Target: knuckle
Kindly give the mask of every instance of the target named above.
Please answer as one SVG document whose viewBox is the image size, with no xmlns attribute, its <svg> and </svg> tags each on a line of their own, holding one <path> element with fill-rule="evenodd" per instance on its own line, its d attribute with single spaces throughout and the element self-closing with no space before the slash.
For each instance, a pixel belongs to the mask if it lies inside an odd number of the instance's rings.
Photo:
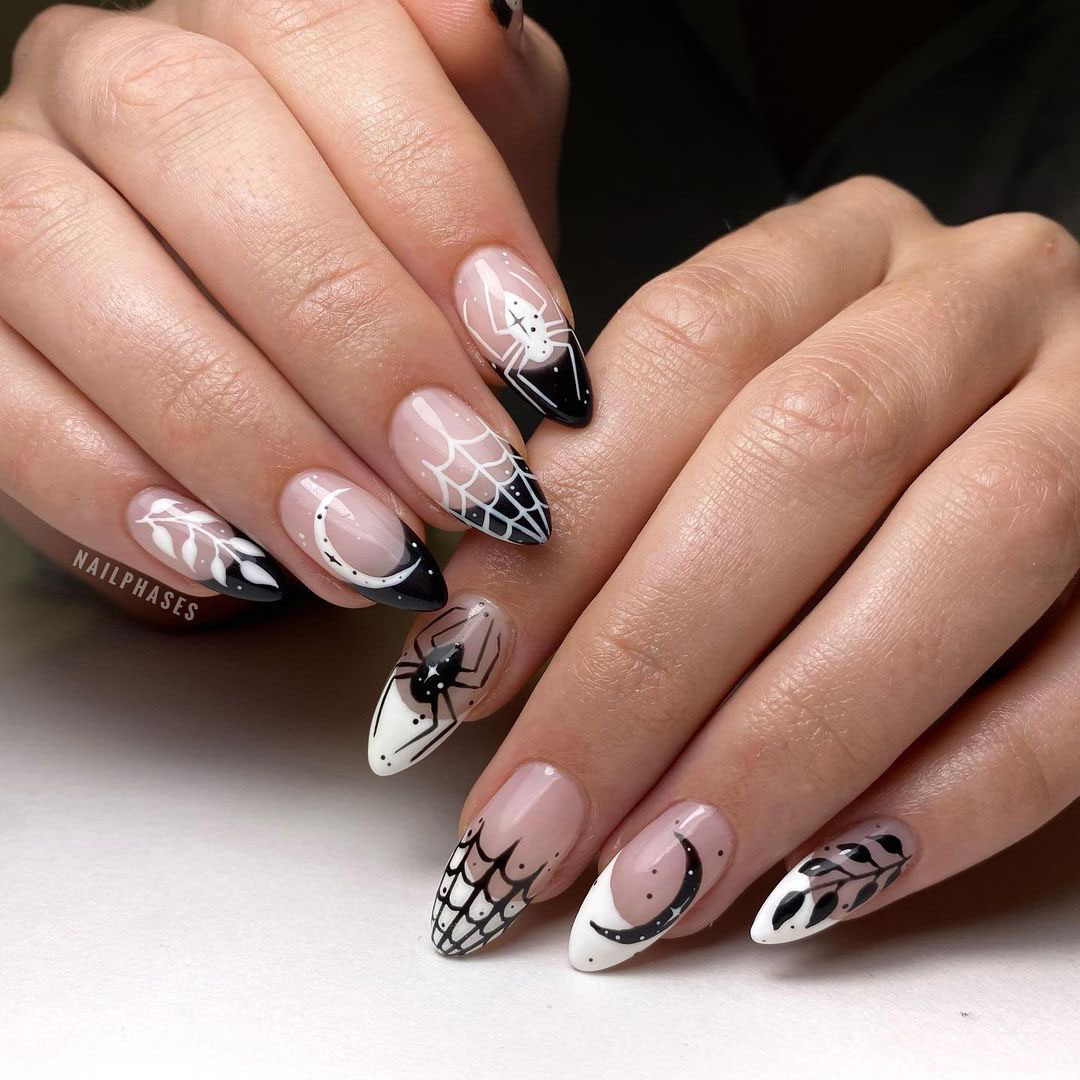
<svg viewBox="0 0 1080 1080">
<path fill-rule="evenodd" d="M 39 136 L 13 131 L 0 132 L 0 254 L 7 261 L 50 240 L 59 243 L 63 234 L 80 226 L 87 219 L 86 208 L 94 198 L 90 176 L 47 140 Z"/>
<path fill-rule="evenodd" d="M 1016 212 L 988 218 L 986 222 L 1020 262 L 1026 267 L 1037 266 L 1045 267 L 1051 271 L 1070 269 L 1075 271 L 1080 263 L 1080 245 L 1070 232 L 1061 224 L 1040 214 L 1027 212 Z"/>
<path fill-rule="evenodd" d="M 886 216 L 892 218 L 927 218 L 930 214 L 922 202 L 910 192 L 889 180 L 879 176 L 866 174 L 850 177 L 835 185 L 834 190 L 846 200 L 850 200 L 879 209 Z"/>
<path fill-rule="evenodd" d="M 359 0 L 214 0 L 214 4 L 225 18 L 246 38 L 261 41 L 275 41 L 316 30 L 340 16 L 355 10 Z"/>
<path fill-rule="evenodd" d="M 54 47 L 56 43 L 66 38 L 77 21 L 82 21 L 87 15 L 85 10 L 66 4 L 58 4 L 46 8 L 34 16 L 18 37 L 13 54 L 12 65 L 15 76 L 38 56 Z"/>
<path fill-rule="evenodd" d="M 157 430 L 168 443 L 208 447 L 212 442 L 211 436 L 225 420 L 234 439 L 241 431 L 252 435 L 260 398 L 254 379 L 241 366 L 232 353 L 210 351 L 193 343 L 185 355 L 175 355 L 171 363 L 163 365 L 166 380 L 158 389 Z M 179 352 L 183 347 L 183 341 L 172 341 L 171 346 Z"/>
</svg>

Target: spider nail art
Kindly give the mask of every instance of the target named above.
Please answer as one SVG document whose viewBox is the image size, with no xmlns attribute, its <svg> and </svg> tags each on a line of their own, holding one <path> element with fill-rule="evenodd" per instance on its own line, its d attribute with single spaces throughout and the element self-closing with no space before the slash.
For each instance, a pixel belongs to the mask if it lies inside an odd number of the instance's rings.
<svg viewBox="0 0 1080 1080">
<path fill-rule="evenodd" d="M 362 595 L 384 605 L 411 610 L 436 610 L 446 603 L 446 585 L 436 561 L 419 537 L 376 497 L 345 478 L 330 471 L 320 470 L 302 474 L 289 481 L 281 495 L 280 510 L 283 524 L 293 539 L 315 563 Z"/>
<path fill-rule="evenodd" d="M 431 937 L 436 949 L 447 957 L 465 957 L 499 937 L 533 899 L 540 894 L 581 833 L 588 807 L 575 780 L 547 763 L 529 763 L 518 768 L 470 824 L 453 851 L 438 887 L 432 912 Z"/>
<path fill-rule="evenodd" d="M 369 765 L 380 776 L 401 772 L 415 764 L 439 747 L 479 704 L 490 689 L 508 655 L 513 633 L 509 620 L 495 605 L 478 596 L 464 595 L 422 627 L 393 670 L 375 710 L 369 737 Z"/>
<path fill-rule="evenodd" d="M 773 890 L 756 917 L 751 930 L 752 940 L 764 944 L 785 943 L 815 934 L 846 918 L 854 911 L 892 887 L 909 866 L 917 851 L 917 843 L 913 832 L 900 822 L 886 819 L 871 819 L 846 831 L 798 861 Z"/>
<path fill-rule="evenodd" d="M 219 593 L 254 601 L 276 601 L 282 598 L 281 569 L 263 549 L 204 506 L 187 497 L 163 488 L 149 488 L 132 498 L 127 511 L 127 523 L 132 536 L 146 551 L 181 575 Z"/>
<path fill-rule="evenodd" d="M 572 928 L 569 947 L 570 962 L 580 971 L 598 971 L 613 967 L 651 946 L 670 930 L 695 901 L 717 881 L 727 867 L 734 845 L 734 834 L 725 816 L 710 806 L 686 800 L 671 807 L 639 833 L 609 862 L 584 900 Z"/>
<path fill-rule="evenodd" d="M 413 392 L 397 409 L 391 422 L 390 441 L 398 461 L 437 502 L 462 522 L 497 539 L 520 544 L 542 544 L 551 536 L 550 514 L 540 486 L 521 455 L 456 396 L 442 389 L 427 388 Z"/>
<path fill-rule="evenodd" d="M 455 299 L 462 321 L 485 361 L 515 391 L 545 416 L 576 428 L 589 423 L 592 410 L 592 393 L 580 343 L 555 299 L 540 277 L 509 249 L 487 247 L 473 253 L 462 263 L 455 277 Z"/>
</svg>

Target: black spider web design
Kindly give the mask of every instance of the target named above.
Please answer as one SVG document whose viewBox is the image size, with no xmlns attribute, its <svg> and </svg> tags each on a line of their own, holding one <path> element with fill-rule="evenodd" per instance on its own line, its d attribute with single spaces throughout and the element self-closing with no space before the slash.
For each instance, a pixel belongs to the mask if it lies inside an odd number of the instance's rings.
<svg viewBox="0 0 1080 1080">
<path fill-rule="evenodd" d="M 530 902 L 529 890 L 546 866 L 544 862 L 533 873 L 521 878 L 513 878 L 505 871 L 521 839 L 515 841 L 494 859 L 485 852 L 480 842 L 482 821 L 474 832 L 470 829 L 459 842 L 448 863 L 438 890 L 432 912 L 432 943 L 446 957 L 463 957 L 483 947 L 502 934 Z M 485 868 L 479 878 L 474 880 L 468 872 L 468 859 L 475 852 Z M 491 885 L 498 881 L 508 889 L 505 895 L 497 899 L 492 895 Z"/>
</svg>

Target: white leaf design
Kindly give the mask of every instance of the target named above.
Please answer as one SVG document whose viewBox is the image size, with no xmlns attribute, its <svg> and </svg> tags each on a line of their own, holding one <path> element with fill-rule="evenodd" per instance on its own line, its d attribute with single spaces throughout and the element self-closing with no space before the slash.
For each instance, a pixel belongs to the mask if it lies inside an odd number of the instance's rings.
<svg viewBox="0 0 1080 1080">
<path fill-rule="evenodd" d="M 158 514 L 179 505 L 178 500 L 163 497 L 155 500 L 151 505 L 149 511 L 149 515 Z"/>
<path fill-rule="evenodd" d="M 155 524 L 151 526 L 151 534 L 153 542 L 163 553 L 172 558 L 176 557 L 175 549 L 172 537 L 168 531 L 162 526 Z"/>
<path fill-rule="evenodd" d="M 206 524 L 218 523 L 220 520 L 217 516 L 207 511 L 199 510 L 187 511 L 183 516 L 185 521 L 193 523 Z"/>
<path fill-rule="evenodd" d="M 196 572 L 196 562 L 198 551 L 197 542 L 194 533 L 190 533 L 182 546 L 181 551 L 181 557 L 185 563 L 192 572 Z"/>
<path fill-rule="evenodd" d="M 210 566 L 211 574 L 215 581 L 223 587 L 227 586 L 225 565 L 220 556 L 215 556 L 212 560 Z"/>
<path fill-rule="evenodd" d="M 260 557 L 266 554 L 259 546 L 247 538 L 239 536 L 234 536 L 227 541 L 228 546 L 232 548 L 236 553 L 256 557 Z"/>
<path fill-rule="evenodd" d="M 239 566 L 240 572 L 245 579 L 252 583 L 277 588 L 279 583 L 265 570 L 257 564 L 248 560 L 239 560 Z"/>
</svg>

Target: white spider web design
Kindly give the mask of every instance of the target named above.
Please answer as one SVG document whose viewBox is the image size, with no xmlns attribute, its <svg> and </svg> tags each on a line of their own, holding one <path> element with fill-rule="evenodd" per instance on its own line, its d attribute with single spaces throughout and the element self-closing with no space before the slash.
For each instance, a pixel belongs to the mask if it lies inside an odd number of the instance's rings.
<svg viewBox="0 0 1080 1080">
<path fill-rule="evenodd" d="M 415 398 L 414 406 L 428 424 L 445 438 L 447 446 L 445 460 L 437 463 L 424 459 L 423 463 L 438 481 L 442 503 L 451 514 L 467 524 L 499 539 L 538 544 L 545 542 L 551 534 L 548 507 L 536 478 L 522 457 L 504 440 L 485 424 L 477 435 L 466 438 L 451 435 L 435 412 L 421 398 Z M 456 479 L 453 473 L 465 473 L 464 479 Z M 497 457 L 490 456 L 497 447 Z"/>
<path fill-rule="evenodd" d="M 446 957 L 463 957 L 483 947 L 501 935 L 530 902 L 529 890 L 546 865 L 542 864 L 530 875 L 518 879 L 508 876 L 506 869 L 520 840 L 516 841 L 494 859 L 487 854 L 480 845 L 481 823 L 474 833 L 470 829 L 458 844 L 448 863 L 438 890 L 432 913 L 432 941 L 436 948 Z M 484 868 L 477 880 L 470 877 L 467 860 L 474 852 Z M 493 896 L 493 886 L 502 896 Z"/>
</svg>

